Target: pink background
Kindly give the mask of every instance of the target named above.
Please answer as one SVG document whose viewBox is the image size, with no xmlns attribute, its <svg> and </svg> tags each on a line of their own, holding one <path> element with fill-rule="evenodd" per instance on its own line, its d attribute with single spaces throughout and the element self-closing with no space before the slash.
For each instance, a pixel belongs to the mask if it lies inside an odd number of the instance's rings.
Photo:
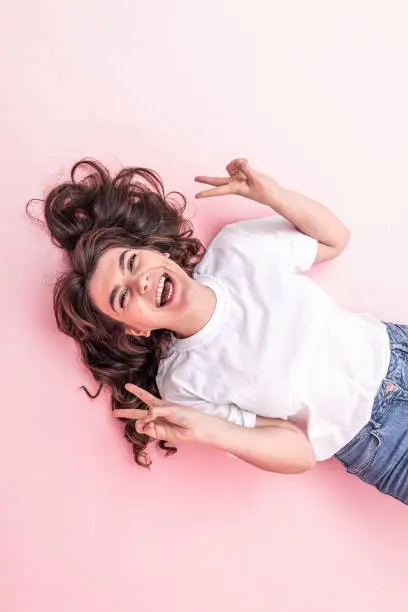
<svg viewBox="0 0 408 612">
<path fill-rule="evenodd" d="M 0 10 L 1 70 L 1 258 L 1 372 L 3 392 L 0 450 L 0 608 L 6 612 L 121 612 L 163 610 L 190 612 L 407 611 L 408 509 L 348 476 L 334 460 L 320 465 L 310 474 L 288 477 L 262 473 L 209 448 L 187 447 L 171 460 L 157 459 L 150 473 L 134 466 L 119 423 L 112 420 L 106 396 L 92 404 L 78 388 L 90 379 L 78 361 L 74 343 L 57 333 L 52 316 L 50 284 L 60 266 L 60 255 L 24 216 L 24 203 L 64 176 L 72 163 L 86 154 L 98 158 L 116 169 L 122 164 L 143 164 L 157 169 L 170 187 L 186 192 L 199 234 L 206 242 L 226 221 L 264 213 L 259 206 L 233 199 L 193 202 L 195 173 L 219 173 L 234 156 L 248 156 L 254 166 L 328 204 L 350 225 L 354 241 L 343 258 L 314 272 L 317 281 L 343 304 L 384 318 L 408 321 L 407 245 L 408 219 L 406 176 L 408 159 L 407 12 L 404 0 L 308 0 L 251 0 L 162 1 L 38 0 L 31 2 L 4 2 Z"/>
</svg>

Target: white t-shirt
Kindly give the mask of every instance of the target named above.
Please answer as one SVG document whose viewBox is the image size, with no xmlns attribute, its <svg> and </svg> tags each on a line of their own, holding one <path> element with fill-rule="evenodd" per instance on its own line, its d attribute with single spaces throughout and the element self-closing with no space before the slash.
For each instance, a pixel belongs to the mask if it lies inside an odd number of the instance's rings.
<svg viewBox="0 0 408 612">
<path fill-rule="evenodd" d="M 157 381 L 161 395 L 169 401 L 187 405 L 247 427 L 255 426 L 256 415 L 273 418 L 292 418 L 299 414 L 306 415 L 308 436 L 318 460 L 327 459 L 343 447 L 370 419 L 373 401 L 388 368 L 390 356 L 388 335 L 384 324 L 368 316 L 351 313 L 340 307 L 316 284 L 300 273 L 309 269 L 316 258 L 317 241 L 296 230 L 290 223 L 276 216 L 244 221 L 226 226 L 213 241 L 195 270 L 194 279 L 213 289 L 216 295 L 216 308 L 209 322 L 195 335 L 174 342 L 167 357 L 160 364 Z"/>
</svg>

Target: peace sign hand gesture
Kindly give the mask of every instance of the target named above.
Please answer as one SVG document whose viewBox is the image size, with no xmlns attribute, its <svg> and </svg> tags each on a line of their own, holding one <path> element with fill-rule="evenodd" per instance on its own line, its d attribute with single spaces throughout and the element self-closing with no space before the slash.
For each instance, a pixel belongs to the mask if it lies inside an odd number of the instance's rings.
<svg viewBox="0 0 408 612">
<path fill-rule="evenodd" d="M 126 389 L 148 406 L 149 410 L 127 408 L 113 410 L 114 417 L 136 420 L 135 428 L 138 433 L 147 435 L 152 438 L 166 441 L 170 443 L 189 442 L 195 442 L 210 443 L 221 421 L 217 416 L 204 414 L 195 409 L 167 402 L 156 397 L 145 390 L 133 384 L 127 384 Z"/>
<path fill-rule="evenodd" d="M 234 160 L 227 165 L 226 169 L 228 173 L 229 177 L 220 177 L 198 176 L 195 178 L 195 182 L 212 185 L 213 189 L 208 189 L 197 193 L 196 197 L 200 199 L 210 197 L 226 195 L 239 195 L 267 205 L 273 206 L 273 202 L 279 199 L 281 187 L 275 180 L 268 176 L 252 169 L 246 159 L 239 158 Z"/>
</svg>

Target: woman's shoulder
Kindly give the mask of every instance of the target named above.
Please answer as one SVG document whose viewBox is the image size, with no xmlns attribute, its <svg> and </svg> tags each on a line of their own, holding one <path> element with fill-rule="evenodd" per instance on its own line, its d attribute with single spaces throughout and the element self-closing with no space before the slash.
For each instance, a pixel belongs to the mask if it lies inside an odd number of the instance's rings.
<svg viewBox="0 0 408 612">
<path fill-rule="evenodd" d="M 195 278 L 202 276 L 209 276 L 228 277 L 235 272 L 245 272 L 249 262 L 258 265 L 268 251 L 271 233 L 271 217 L 262 217 L 237 220 L 224 226 L 214 237 L 208 247 L 204 256 L 195 268 Z M 275 225 L 277 215 L 273 216 Z"/>
<path fill-rule="evenodd" d="M 225 225 L 216 233 L 209 246 L 206 252 L 220 251 L 234 247 L 238 249 L 244 248 L 246 251 L 249 241 L 253 247 L 256 243 L 257 248 L 262 248 L 263 245 L 269 246 L 271 241 L 271 235 L 283 232 L 293 227 L 290 223 L 277 214 L 269 214 L 265 216 L 241 219 L 239 219 Z"/>
<path fill-rule="evenodd" d="M 200 398 L 196 394 L 194 390 L 194 377 L 190 377 L 191 371 L 191 363 L 189 363 L 189 351 L 173 351 L 160 362 L 156 378 L 156 383 L 161 397 L 175 403 L 186 403 L 188 406 L 193 400 L 198 401 Z"/>
<path fill-rule="evenodd" d="M 167 353 L 160 361 L 156 377 L 156 381 L 160 391 L 167 385 L 171 385 L 173 380 L 181 375 L 181 371 L 188 358 L 188 351 L 179 351 L 175 350 L 174 346 L 170 346 Z"/>
</svg>

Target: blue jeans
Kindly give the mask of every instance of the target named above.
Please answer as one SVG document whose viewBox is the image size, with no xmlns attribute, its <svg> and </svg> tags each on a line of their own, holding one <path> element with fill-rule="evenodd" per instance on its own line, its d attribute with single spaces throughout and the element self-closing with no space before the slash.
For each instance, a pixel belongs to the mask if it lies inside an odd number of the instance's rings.
<svg viewBox="0 0 408 612">
<path fill-rule="evenodd" d="M 408 505 L 408 326 L 386 323 L 390 340 L 391 352 L 391 359 L 387 375 L 382 383 L 374 402 L 370 420 L 348 444 L 334 456 L 346 467 L 348 472 L 359 477 L 363 481 L 376 487 L 381 492 L 391 496 Z"/>
</svg>

